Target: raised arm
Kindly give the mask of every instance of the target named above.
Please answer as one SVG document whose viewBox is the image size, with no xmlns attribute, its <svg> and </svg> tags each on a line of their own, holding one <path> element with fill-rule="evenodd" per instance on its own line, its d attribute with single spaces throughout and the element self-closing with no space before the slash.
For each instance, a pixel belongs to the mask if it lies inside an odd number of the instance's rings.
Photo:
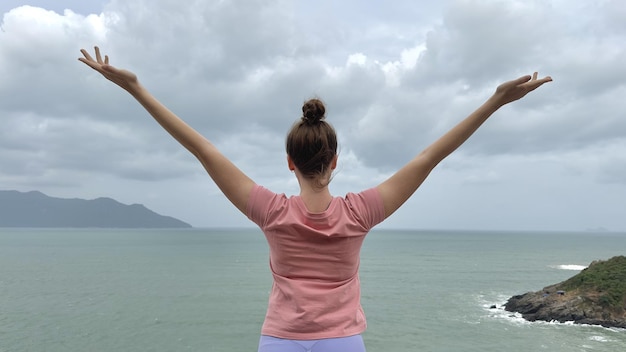
<svg viewBox="0 0 626 352">
<path fill-rule="evenodd" d="M 537 78 L 536 71 L 532 77 L 528 75 L 504 83 L 497 87 L 496 92 L 483 104 L 479 108 L 424 150 L 392 176 L 377 187 L 383 199 L 386 218 L 395 212 L 418 188 L 437 165 L 461 145 L 497 110 L 504 105 L 514 101 L 520 99 L 543 84 L 553 80 L 548 76 L 541 79 Z"/>
<path fill-rule="evenodd" d="M 85 49 L 80 50 L 84 57 L 78 59 L 100 73 L 106 78 L 130 93 L 166 131 L 195 156 L 202 164 L 210 176 L 230 201 L 241 211 L 245 213 L 248 197 L 254 185 L 253 181 L 249 178 L 231 162 L 210 142 L 162 104 L 140 84 L 135 74 L 129 71 L 118 69 L 110 65 L 108 56 L 102 59 L 99 48 L 95 47 L 95 61 Z"/>
</svg>

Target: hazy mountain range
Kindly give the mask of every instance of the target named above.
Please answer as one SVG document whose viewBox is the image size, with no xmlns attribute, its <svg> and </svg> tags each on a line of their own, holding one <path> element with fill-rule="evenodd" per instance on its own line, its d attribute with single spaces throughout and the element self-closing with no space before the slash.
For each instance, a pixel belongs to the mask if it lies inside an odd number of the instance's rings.
<svg viewBox="0 0 626 352">
<path fill-rule="evenodd" d="M 0 227 L 64 227 L 71 228 L 75 227 L 82 228 L 188 228 L 192 226 L 175 218 L 158 214 L 139 204 L 126 205 L 110 198 L 100 198 L 89 200 L 75 198 L 71 199 L 50 197 L 38 191 L 22 192 L 10 191 L 0 191 Z"/>
</svg>

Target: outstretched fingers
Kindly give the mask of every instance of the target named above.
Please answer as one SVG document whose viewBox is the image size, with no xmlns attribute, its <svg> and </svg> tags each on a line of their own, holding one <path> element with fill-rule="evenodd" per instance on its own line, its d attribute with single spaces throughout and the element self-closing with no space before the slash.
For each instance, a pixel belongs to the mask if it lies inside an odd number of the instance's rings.
<svg viewBox="0 0 626 352">
<path fill-rule="evenodd" d="M 532 76 L 532 79 L 523 84 L 524 87 L 529 91 L 531 91 L 537 88 L 545 83 L 552 81 L 552 78 L 549 76 L 543 77 L 545 78 L 538 79 L 538 72 L 534 72 Z"/>
<path fill-rule="evenodd" d="M 83 49 L 80 50 L 84 57 L 84 59 L 85 59 L 89 61 L 94 61 L 93 59 L 87 50 Z"/>
<path fill-rule="evenodd" d="M 515 84 L 515 85 L 519 85 L 527 82 L 533 79 L 532 78 L 530 75 L 526 75 L 521 77 L 520 77 L 512 82 L 516 83 Z"/>
<path fill-rule="evenodd" d="M 83 54 L 84 58 L 79 58 L 78 60 L 86 64 L 92 68 L 93 69 L 99 71 L 101 70 L 102 62 L 100 54 L 98 47 L 94 47 L 96 48 L 96 60 L 91 56 L 87 50 L 83 49 L 79 50 Z"/>
<path fill-rule="evenodd" d="M 104 60 L 103 62 L 102 57 L 100 50 L 98 46 L 95 46 L 94 49 L 96 58 L 94 61 L 94 58 L 90 55 L 88 51 L 84 49 L 80 49 L 80 52 L 83 54 L 84 58 L 79 58 L 80 61 L 85 63 L 92 67 L 92 68 L 96 68 L 98 66 L 95 64 L 103 65 L 107 65 L 109 64 L 109 60 L 108 55 L 105 55 Z"/>
<path fill-rule="evenodd" d="M 96 56 L 96 60 L 99 64 L 103 64 L 103 63 L 101 55 L 99 48 L 99 47 L 96 46 L 94 47 Z"/>
</svg>

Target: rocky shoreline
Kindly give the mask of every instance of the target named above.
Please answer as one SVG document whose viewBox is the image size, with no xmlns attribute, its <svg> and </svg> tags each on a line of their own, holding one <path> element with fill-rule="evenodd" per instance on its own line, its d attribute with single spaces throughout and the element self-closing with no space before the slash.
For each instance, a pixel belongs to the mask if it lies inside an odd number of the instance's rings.
<svg viewBox="0 0 626 352">
<path fill-rule="evenodd" d="M 532 321 L 545 321 L 572 322 L 579 324 L 600 325 L 604 327 L 626 328 L 626 293 L 623 288 L 626 284 L 626 257 L 621 256 L 605 261 L 595 261 L 577 275 L 563 282 L 546 287 L 541 290 L 511 297 L 504 307 L 507 311 L 520 313 L 525 320 Z"/>
</svg>

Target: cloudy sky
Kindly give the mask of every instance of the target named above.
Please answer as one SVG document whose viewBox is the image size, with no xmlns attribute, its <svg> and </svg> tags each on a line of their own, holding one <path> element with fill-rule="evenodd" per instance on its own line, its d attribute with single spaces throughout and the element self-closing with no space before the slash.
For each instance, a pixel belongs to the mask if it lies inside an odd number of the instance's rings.
<svg viewBox="0 0 626 352">
<path fill-rule="evenodd" d="M 596 229 L 626 232 L 626 2 L 620 0 L 426 1 L 288 0 L 212 1 L 144 0 L 37 1 L 3 0 L 0 4 L 0 190 L 41 191 L 53 197 L 84 198 L 110 197 L 126 204 L 140 203 L 161 214 L 174 216 L 197 227 L 232 227 L 253 226 L 219 192 L 198 162 L 161 129 L 130 96 L 78 61 L 79 49 L 100 46 L 115 66 L 132 70 L 157 97 L 214 143 L 255 181 L 275 191 L 296 195 L 297 183 L 285 164 L 284 137 L 306 99 L 317 95 L 327 103 L 328 120 L 337 128 L 341 143 L 340 164 L 330 189 L 337 196 L 377 185 L 488 98 L 499 83 L 536 71 L 555 79 L 524 99 L 500 110 L 460 149 L 441 164 L 406 204 L 380 228 L 586 231 Z"/>
</svg>

